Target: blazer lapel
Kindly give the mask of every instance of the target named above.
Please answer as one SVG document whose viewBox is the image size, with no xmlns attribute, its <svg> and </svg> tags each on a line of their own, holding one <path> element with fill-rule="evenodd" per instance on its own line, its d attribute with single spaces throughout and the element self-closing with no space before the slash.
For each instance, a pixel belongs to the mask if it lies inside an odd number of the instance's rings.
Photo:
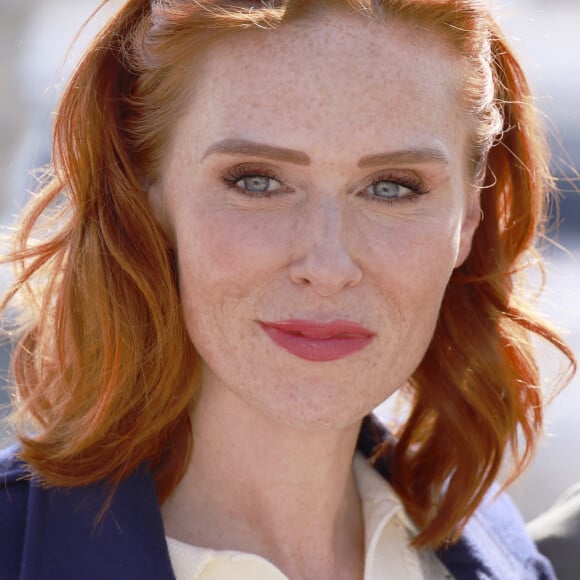
<svg viewBox="0 0 580 580">
<path fill-rule="evenodd" d="M 24 544 L 20 580 L 126 580 L 135 578 L 141 580 L 175 580 L 170 563 L 158 502 L 152 478 L 147 469 L 143 467 L 121 484 L 114 495 L 110 507 L 98 524 L 97 517 L 109 492 L 103 484 L 67 489 L 46 489 L 32 483 L 29 491 L 26 533 Z"/>
</svg>

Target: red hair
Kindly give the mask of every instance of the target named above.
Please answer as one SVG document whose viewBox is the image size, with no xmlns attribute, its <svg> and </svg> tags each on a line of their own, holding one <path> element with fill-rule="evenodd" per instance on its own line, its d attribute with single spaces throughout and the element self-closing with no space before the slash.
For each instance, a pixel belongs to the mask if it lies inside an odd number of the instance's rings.
<svg viewBox="0 0 580 580">
<path fill-rule="evenodd" d="M 279 25 L 292 18 L 305 18 L 314 3 L 295 0 L 262 2 L 152 0 L 129 0 L 97 37 L 73 75 L 60 103 L 54 129 L 53 169 L 46 182 L 26 208 L 9 260 L 16 266 L 16 282 L 1 307 L 18 297 L 20 310 L 27 315 L 13 360 L 19 417 L 33 423 L 33 434 L 20 433 L 22 457 L 46 485 L 78 486 L 106 478 L 116 485 L 146 459 L 152 468 L 161 502 L 169 495 L 185 471 L 192 445 L 190 415 L 198 389 L 198 357 L 186 333 L 176 282 L 176 268 L 172 247 L 150 209 L 146 189 L 159 176 L 161 156 L 188 96 L 182 78 L 193 57 L 222 34 Z M 366 17 L 390 15 L 437 29 L 457 48 L 464 76 L 464 103 L 468 114 L 476 120 L 469 161 L 474 182 L 480 186 L 484 218 L 475 234 L 473 248 L 465 264 L 454 272 L 445 295 L 435 335 L 422 363 L 410 379 L 414 405 L 393 449 L 378 445 L 375 456 L 392 453 L 393 486 L 421 530 L 413 544 L 438 546 L 458 532 L 496 477 L 507 447 L 516 455 L 515 473 L 527 463 L 542 425 L 542 399 L 537 368 L 530 344 L 530 334 L 537 334 L 553 344 L 576 366 L 567 344 L 524 305 L 516 283 L 516 274 L 544 228 L 546 198 L 550 185 L 546 150 L 521 68 L 483 3 L 476 0 L 351 0 L 333 3 L 349 6 Z M 518 430 L 523 436 L 518 454 Z"/>
</svg>

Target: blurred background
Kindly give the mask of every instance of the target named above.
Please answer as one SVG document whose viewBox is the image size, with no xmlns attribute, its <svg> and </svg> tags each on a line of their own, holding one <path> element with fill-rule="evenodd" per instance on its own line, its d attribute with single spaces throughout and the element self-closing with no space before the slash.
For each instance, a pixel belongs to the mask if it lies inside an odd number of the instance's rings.
<svg viewBox="0 0 580 580">
<path fill-rule="evenodd" d="M 565 179 L 573 177 L 580 164 L 580 2 L 575 0 L 502 0 L 494 3 L 496 12 L 527 71 L 540 109 L 544 112 L 554 153 L 553 171 L 561 179 L 560 228 L 552 234 L 563 248 L 551 247 L 545 252 L 548 262 L 547 285 L 540 301 L 540 307 L 559 328 L 565 331 L 571 345 L 580 356 L 580 196 Z M 33 182 L 30 170 L 49 161 L 52 114 L 63 83 L 87 41 L 102 22 L 123 1 L 114 0 L 89 24 L 65 62 L 65 57 L 73 39 L 83 23 L 97 7 L 101 0 L 0 0 L 0 225 L 11 224 Z M 509 491 L 528 520 L 546 508 L 572 483 L 580 480 L 580 457 L 576 448 L 580 437 L 580 375 L 552 402 L 547 411 L 548 433 L 530 469 Z M 546 390 L 550 391 L 553 373 L 558 370 L 558 360 L 548 350 L 541 350 L 543 377 Z M 8 373 L 8 347 L 0 348 L 0 373 L 4 378 Z M 5 286 L 9 272 L 0 270 L 0 290 Z M 0 429 L 0 446 L 9 441 L 9 432 Z M 8 400 L 6 392 L 2 389 L 0 403 Z M 385 406 L 378 410 L 385 415 L 390 410 Z"/>
</svg>

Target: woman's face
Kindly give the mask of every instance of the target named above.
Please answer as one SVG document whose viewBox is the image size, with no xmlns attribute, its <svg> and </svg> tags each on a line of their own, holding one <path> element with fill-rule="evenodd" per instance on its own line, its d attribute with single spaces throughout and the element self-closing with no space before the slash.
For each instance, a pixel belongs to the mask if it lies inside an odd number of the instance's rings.
<svg viewBox="0 0 580 580">
<path fill-rule="evenodd" d="M 257 31 L 233 34 L 207 49 L 192 78 L 194 90 L 185 115 L 177 122 L 160 177 L 150 196 L 176 245 L 181 298 L 190 337 L 202 357 L 204 396 L 226 397 L 240 407 L 296 428 L 325 429 L 353 424 L 405 383 L 422 359 L 432 337 L 441 301 L 452 270 L 466 258 L 480 213 L 475 197 L 466 187 L 467 120 L 460 106 L 458 62 L 453 52 L 436 34 L 393 20 L 379 22 L 340 12 L 329 12 L 314 24 L 289 24 L 276 31 Z"/>
</svg>

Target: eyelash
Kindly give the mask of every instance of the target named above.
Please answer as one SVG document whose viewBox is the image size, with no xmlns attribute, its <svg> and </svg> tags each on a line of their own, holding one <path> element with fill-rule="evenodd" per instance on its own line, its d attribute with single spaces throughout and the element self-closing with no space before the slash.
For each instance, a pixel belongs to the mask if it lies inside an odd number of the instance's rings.
<svg viewBox="0 0 580 580">
<path fill-rule="evenodd" d="M 396 198 L 381 197 L 376 195 L 369 195 L 368 198 L 372 201 L 384 204 L 392 204 L 415 201 L 420 197 L 429 193 L 431 189 L 425 185 L 425 183 L 417 177 L 413 177 L 409 175 L 402 176 L 391 173 L 386 173 L 373 177 L 372 181 L 361 190 L 365 191 L 377 184 L 381 182 L 390 182 L 409 189 L 411 193 L 402 197 Z"/>
<path fill-rule="evenodd" d="M 236 192 L 251 198 L 271 198 L 273 194 L 288 193 L 292 191 L 286 187 L 286 182 L 269 169 L 264 167 L 244 164 L 233 168 L 226 172 L 222 179 L 226 186 Z M 277 181 L 280 185 L 280 189 L 274 191 L 254 192 L 248 190 L 237 186 L 237 182 L 245 178 L 250 178 L 252 177 L 265 177 Z"/>
<path fill-rule="evenodd" d="M 291 193 L 293 190 L 287 188 L 285 180 L 281 178 L 266 167 L 244 164 L 231 169 L 222 176 L 222 180 L 229 189 L 251 198 L 267 198 L 284 193 Z M 362 193 L 380 182 L 391 182 L 410 190 L 411 194 L 397 198 L 391 198 L 372 195 L 366 196 L 372 201 L 384 204 L 391 204 L 416 201 L 420 196 L 430 193 L 430 189 L 417 177 L 392 175 L 392 173 L 385 173 L 374 177 L 371 183 L 362 188 Z M 238 186 L 237 182 L 245 178 L 262 177 L 274 180 L 280 184 L 280 188 L 273 191 L 253 192 Z"/>
</svg>

